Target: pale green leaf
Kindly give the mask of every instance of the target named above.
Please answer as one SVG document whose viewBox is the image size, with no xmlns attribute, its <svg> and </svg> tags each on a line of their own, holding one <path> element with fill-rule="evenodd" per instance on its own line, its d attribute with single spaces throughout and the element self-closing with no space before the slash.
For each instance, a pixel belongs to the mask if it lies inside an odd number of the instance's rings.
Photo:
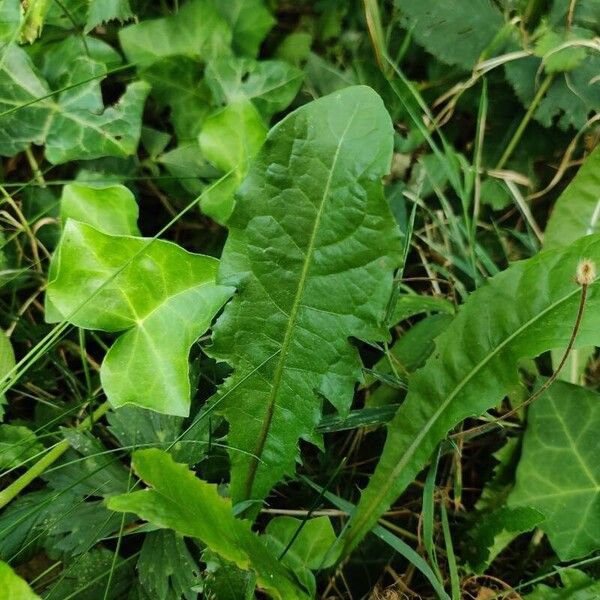
<svg viewBox="0 0 600 600">
<path fill-rule="evenodd" d="M 0 5 L 0 42 L 14 42 L 18 40 L 19 34 L 21 27 L 23 16 L 23 12 L 20 0 L 4 0 Z"/>
<path fill-rule="evenodd" d="M 40 597 L 34 593 L 25 580 L 18 576 L 7 563 L 0 561 L 0 589 L 2 590 L 3 600 L 40 600 Z"/>
<path fill-rule="evenodd" d="M 0 427 L 0 468 L 11 468 L 21 465 L 29 459 L 37 456 L 44 448 L 38 441 L 35 434 L 28 427 L 14 425 L 2 424 Z"/>
<path fill-rule="evenodd" d="M 537 40 L 534 51 L 535 55 L 543 59 L 545 73 L 553 73 L 570 71 L 578 67 L 586 57 L 587 53 L 586 47 L 578 46 L 561 47 L 566 43 L 578 38 L 577 34 L 570 33 L 562 33 L 549 29 L 544 31 L 540 38 Z"/>
<path fill-rule="evenodd" d="M 263 39 L 275 23 L 275 19 L 266 7 L 264 0 L 228 0 L 224 2 L 217 2 L 218 9 L 231 28 L 233 36 L 232 45 L 236 52 L 253 57 L 257 55 Z"/>
<path fill-rule="evenodd" d="M 414 294 L 404 294 L 397 298 L 392 315 L 390 319 L 390 325 L 395 325 L 408 318 L 421 314 L 430 312 L 454 315 L 455 311 L 455 307 L 453 303 L 444 297 L 438 296 L 429 296 Z"/>
<path fill-rule="evenodd" d="M 293 562 L 297 562 L 308 569 L 315 570 L 332 566 L 325 560 L 328 551 L 335 539 L 335 533 L 328 517 L 324 516 L 310 519 L 306 521 L 288 516 L 280 516 L 271 520 L 267 526 L 265 533 L 277 540 L 281 552 L 287 548 L 291 541 L 295 537 L 285 556 L 289 554 L 293 558 Z"/>
<path fill-rule="evenodd" d="M 225 223 L 233 211 L 234 205 L 234 192 L 247 174 L 250 160 L 256 155 L 266 138 L 267 128 L 258 111 L 249 100 L 240 100 L 222 109 L 206 119 L 199 137 L 200 148 L 204 157 L 217 168 L 224 172 L 234 171 L 229 177 L 206 193 L 200 203 L 204 212 L 221 223 Z"/>
<path fill-rule="evenodd" d="M 170 530 L 161 530 L 148 533 L 145 537 L 137 564 L 140 582 L 152 600 L 179 600 L 183 597 L 187 600 L 197 600 L 197 593 L 192 589 L 201 584 L 200 569 L 187 547 L 182 537 Z"/>
<path fill-rule="evenodd" d="M 436 340 L 436 350 L 424 367 L 409 378 L 409 392 L 388 429 L 387 439 L 381 459 L 367 487 L 363 492 L 356 511 L 340 539 L 346 553 L 352 550 L 373 526 L 379 517 L 407 487 L 426 464 L 436 446 L 452 428 L 468 417 L 481 414 L 496 404 L 519 383 L 517 365 L 521 358 L 534 357 L 548 350 L 566 346 L 571 336 L 580 300 L 581 291 L 574 278 L 578 262 L 585 256 L 600 263 L 600 235 L 582 239 L 565 249 L 544 252 L 530 259 L 515 264 L 505 271 L 490 279 L 470 297 L 452 323 Z M 577 347 L 600 343 L 600 283 L 594 282 L 589 289 L 587 305 L 577 340 Z"/>
<path fill-rule="evenodd" d="M 23 15 L 23 22 L 21 28 L 21 40 L 24 42 L 33 43 L 41 34 L 46 18 L 48 11 L 53 3 L 52 0 L 29 0 L 27 7 Z"/>
<path fill-rule="evenodd" d="M 139 235 L 139 230 L 137 226 L 138 212 L 138 207 L 132 192 L 126 187 L 122 185 L 98 186 L 73 183 L 64 185 L 60 201 L 61 205 L 61 218 L 65 224 L 68 219 L 84 222 L 105 233 L 116 235 Z"/>
<path fill-rule="evenodd" d="M 124 52 L 129 62 L 143 65 L 147 65 L 161 58 L 180 55 L 203 60 L 229 53 L 232 34 L 229 26 L 220 14 L 211 0 L 191 0 L 181 6 L 178 12 L 170 16 L 158 19 L 144 21 L 124 28 L 119 31 L 119 39 Z"/>
<path fill-rule="evenodd" d="M 544 235 L 544 248 L 562 247 L 585 235 L 596 233 L 600 220 L 600 147 L 596 147 L 587 157 L 575 176 L 554 204 Z"/>
<path fill-rule="evenodd" d="M 2 330 L 0 330 L 0 381 L 14 368 L 16 363 L 13 348 L 8 338 Z M 4 395 L 0 395 L 0 420 L 1 422 L 4 414 L 3 405 L 5 401 Z"/>
<path fill-rule="evenodd" d="M 109 509 L 121 512 L 134 512 L 144 519 L 161 527 L 173 529 L 182 535 L 197 538 L 225 560 L 233 562 L 242 569 L 255 571 L 258 585 L 269 593 L 272 597 L 284 600 L 308 599 L 308 595 L 298 586 L 292 575 L 267 549 L 264 543 L 251 529 L 251 522 L 234 517 L 230 500 L 219 495 L 216 485 L 207 483 L 199 479 L 184 465 L 174 462 L 168 453 L 157 449 L 135 451 L 132 463 L 136 473 L 150 488 L 146 490 L 109 498 L 108 505 Z"/>
<path fill-rule="evenodd" d="M 267 121 L 276 113 L 283 111 L 290 104 L 297 94 L 303 79 L 303 74 L 301 70 L 285 62 L 277 60 L 256 61 L 251 59 L 231 57 L 220 57 L 210 62 L 207 66 L 205 74 L 206 82 L 212 93 L 216 102 L 223 104 L 231 104 L 243 99 L 250 99 Z"/>
<path fill-rule="evenodd" d="M 319 441 L 313 432 L 320 418 L 323 396 L 344 414 L 349 410 L 355 384 L 362 378 L 361 360 L 349 337 L 371 340 L 386 339 L 385 313 L 392 289 L 394 268 L 402 262 L 400 236 L 382 191 L 381 178 L 389 169 L 392 150 L 392 126 L 381 99 L 368 87 L 354 87 L 307 104 L 284 119 L 271 130 L 237 195 L 236 209 L 228 222 L 229 232 L 219 272 L 219 283 L 238 286 L 238 292 L 215 326 L 211 354 L 235 368 L 213 402 L 229 422 L 232 470 L 232 495 L 235 501 L 264 498 L 279 480 L 294 473 L 299 439 Z"/>
<path fill-rule="evenodd" d="M 556 382 L 530 408 L 521 458 L 517 470 L 515 487 L 509 498 L 509 504 L 516 506 L 524 505 L 534 507 L 545 515 L 545 520 L 540 527 L 547 533 L 553 548 L 563 562 L 580 557 L 600 548 L 600 464 L 597 459 L 598 428 L 600 424 L 600 394 L 588 389 L 563 382 Z"/>
<path fill-rule="evenodd" d="M 190 390 L 188 356 L 191 345 L 207 330 L 213 318 L 230 294 L 230 288 L 213 283 L 218 261 L 207 256 L 190 254 L 171 242 L 105 234 L 88 225 L 70 220 L 65 225 L 61 242 L 53 260 L 55 277 L 48 284 L 48 297 L 57 310 L 70 322 L 80 327 L 116 332 L 125 331 L 110 349 L 102 365 L 101 380 L 108 398 L 114 407 L 132 404 L 172 415 L 188 416 L 190 401 Z"/>
<path fill-rule="evenodd" d="M 565 568 L 560 570 L 559 575 L 563 587 L 553 588 L 544 584 L 538 585 L 532 593 L 523 596 L 524 600 L 597 600 L 600 596 L 600 581 L 592 578 L 584 572 L 574 568 Z"/>
<path fill-rule="evenodd" d="M 490 0 L 447 0 L 443 2 L 432 0 L 396 0 L 405 21 L 405 27 L 410 30 L 416 41 L 442 62 L 452 65 L 457 65 L 469 70 L 475 65 L 483 51 L 490 45 L 504 24 L 503 16 Z"/>
<path fill-rule="evenodd" d="M 87 19 L 85 26 L 85 33 L 89 32 L 97 26 L 107 22 L 116 20 L 122 23 L 133 18 L 134 16 L 128 0 L 90 0 Z"/>
</svg>

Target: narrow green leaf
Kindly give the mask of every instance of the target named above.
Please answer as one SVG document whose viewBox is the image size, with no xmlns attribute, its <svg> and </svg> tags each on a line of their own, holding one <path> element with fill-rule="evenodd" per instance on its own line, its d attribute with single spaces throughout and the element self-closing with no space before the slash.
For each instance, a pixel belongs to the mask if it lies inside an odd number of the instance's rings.
<svg viewBox="0 0 600 600">
<path fill-rule="evenodd" d="M 600 464 L 597 459 L 598 431 L 600 424 L 600 394 L 588 389 L 563 382 L 556 382 L 530 407 L 522 454 L 517 470 L 515 487 L 507 501 L 513 506 L 530 506 L 542 512 L 546 517 L 540 528 L 547 533 L 553 548 L 562 561 L 576 559 L 600 548 Z"/>
<path fill-rule="evenodd" d="M 571 336 L 580 300 L 581 291 L 574 278 L 578 263 L 585 256 L 600 263 L 600 235 L 582 239 L 565 249 L 544 252 L 530 259 L 515 264 L 505 271 L 490 279 L 471 296 L 450 326 L 437 338 L 435 354 L 409 379 L 409 393 L 389 427 L 387 440 L 378 466 L 362 496 L 355 513 L 338 541 L 347 555 L 368 532 L 380 516 L 414 479 L 427 462 L 436 446 L 450 429 L 468 417 L 482 413 L 499 402 L 506 393 L 518 384 L 517 364 L 520 358 L 537 356 L 547 350 L 566 346 Z M 589 288 L 588 301 L 577 341 L 578 346 L 597 344 L 600 340 L 600 285 L 595 281 Z"/>
<path fill-rule="evenodd" d="M 190 401 L 190 390 L 188 357 L 191 346 L 208 328 L 214 316 L 231 294 L 230 288 L 214 283 L 218 261 L 210 257 L 191 254 L 171 242 L 105 234 L 86 224 L 70 220 L 65 225 L 61 243 L 55 255 L 54 279 L 49 282 L 47 294 L 54 307 L 70 322 L 80 327 L 116 332 L 125 331 L 110 349 L 102 365 L 101 378 L 107 397 L 114 407 L 133 404 L 167 414 L 188 416 Z"/>
<path fill-rule="evenodd" d="M 33 592 L 25 580 L 18 576 L 7 563 L 0 561 L 0 588 L 2 592 L 4 600 L 41 600 L 39 596 Z"/>
<path fill-rule="evenodd" d="M 146 490 L 113 497 L 108 500 L 108 508 L 121 512 L 134 512 L 144 519 L 159 526 L 173 529 L 183 535 L 197 538 L 223 558 L 234 563 L 243 570 L 255 570 L 258 586 L 269 592 L 272 597 L 284 600 L 299 600 L 310 598 L 297 584 L 293 577 L 269 551 L 263 542 L 251 529 L 251 522 L 234 517 L 230 500 L 219 495 L 216 485 L 206 483 L 199 479 L 184 465 L 174 462 L 168 453 L 157 449 L 135 451 L 132 463 L 135 471 L 140 478 L 152 487 Z"/>
<path fill-rule="evenodd" d="M 4 331 L 0 330 L 0 381 L 9 373 L 10 373 L 15 366 L 16 362 L 14 352 L 11 343 L 6 335 Z M 3 394 L 0 394 L 0 420 L 1 422 L 4 414 L 3 404 L 5 403 L 5 398 Z"/>
<path fill-rule="evenodd" d="M 389 169 L 392 147 L 392 124 L 380 98 L 368 87 L 352 87 L 301 107 L 273 128 L 238 193 L 237 205 L 228 223 L 230 234 L 224 249 L 219 274 L 219 283 L 238 286 L 238 292 L 215 325 L 212 355 L 233 365 L 234 373 L 221 388 L 214 404 L 230 423 L 229 442 L 237 451 L 230 453 L 232 465 L 232 495 L 235 501 L 264 498 L 282 477 L 294 474 L 299 438 L 317 441 L 314 430 L 319 420 L 324 396 L 343 414 L 349 409 L 355 383 L 362 378 L 360 357 L 349 339 L 350 335 L 368 340 L 384 340 L 388 334 L 383 322 L 393 283 L 393 271 L 401 262 L 401 238 L 383 194 L 380 179 Z"/>
</svg>

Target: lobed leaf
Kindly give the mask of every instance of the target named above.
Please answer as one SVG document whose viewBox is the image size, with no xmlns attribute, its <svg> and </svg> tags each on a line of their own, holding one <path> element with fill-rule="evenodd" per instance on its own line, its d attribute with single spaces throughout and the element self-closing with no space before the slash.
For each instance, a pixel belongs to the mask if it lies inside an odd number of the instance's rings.
<svg viewBox="0 0 600 600">
<path fill-rule="evenodd" d="M 537 356 L 545 351 L 566 346 L 572 333 L 580 299 L 581 291 L 574 278 L 578 263 L 584 256 L 600 263 L 600 236 L 588 236 L 564 249 L 544 252 L 530 259 L 516 263 L 505 271 L 488 280 L 482 287 L 472 294 L 452 323 L 436 340 L 436 350 L 425 366 L 410 377 L 408 394 L 389 427 L 385 447 L 378 465 L 350 521 L 338 540 L 346 555 L 353 549 L 426 464 L 436 446 L 454 426 L 470 416 L 479 415 L 496 404 L 519 383 L 517 365 L 521 358 Z M 576 347 L 600 343 L 600 283 L 596 281 L 589 288 L 585 313 L 576 342 Z"/>
<path fill-rule="evenodd" d="M 600 465 L 597 459 L 598 431 L 600 424 L 600 394 L 582 387 L 560 381 L 554 383 L 530 408 L 521 458 L 517 467 L 516 484 L 508 500 L 510 506 L 529 506 L 538 510 L 546 516 L 540 528 L 547 533 L 552 546 L 562 561 L 578 558 L 600 548 Z"/>
<path fill-rule="evenodd" d="M 242 569 L 255 571 L 258 585 L 275 598 L 283 600 L 299 600 L 310 598 L 298 585 L 292 575 L 267 548 L 261 539 L 251 529 L 251 522 L 234 517 L 230 500 L 219 495 L 216 485 L 209 484 L 199 479 L 184 465 L 174 462 L 168 453 L 157 449 L 135 451 L 133 455 L 133 467 L 138 476 L 151 487 L 147 490 L 112 497 L 108 501 L 108 508 L 120 512 L 134 512 L 144 519 L 159 526 L 170 528 L 183 535 L 197 538 L 224 559 L 232 562 Z"/>
<path fill-rule="evenodd" d="M 315 431 L 324 397 L 342 413 L 348 412 L 356 382 L 362 379 L 361 362 L 350 336 L 376 341 L 389 335 L 383 321 L 392 289 L 393 271 L 401 262 L 400 235 L 385 200 L 380 179 L 389 169 L 392 147 L 392 124 L 380 98 L 368 87 L 352 87 L 305 105 L 284 119 L 271 131 L 239 191 L 219 272 L 218 283 L 237 286 L 238 292 L 215 325 L 211 354 L 234 367 L 234 373 L 220 389 L 213 405 L 229 420 L 229 444 L 237 450 L 230 452 L 232 467 L 232 496 L 236 502 L 249 499 L 262 500 L 283 476 L 294 474 L 299 439 L 318 441 Z"/>
<path fill-rule="evenodd" d="M 214 316 L 231 294 L 230 288 L 214 284 L 218 261 L 214 258 L 189 253 L 171 242 L 105 234 L 86 224 L 70 220 L 65 225 L 61 242 L 55 255 L 52 270 L 54 278 L 49 282 L 47 292 L 50 302 L 66 320 L 80 327 L 114 332 L 125 331 L 110 349 L 102 365 L 101 380 L 108 398 L 114 407 L 132 404 L 167 414 L 188 416 L 190 401 L 190 390 L 188 357 L 191 346 L 209 327 Z"/>
</svg>

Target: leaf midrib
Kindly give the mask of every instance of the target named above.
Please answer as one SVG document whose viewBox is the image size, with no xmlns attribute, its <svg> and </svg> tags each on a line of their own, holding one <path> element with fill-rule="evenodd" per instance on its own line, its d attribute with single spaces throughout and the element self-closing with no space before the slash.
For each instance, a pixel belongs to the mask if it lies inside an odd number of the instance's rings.
<svg viewBox="0 0 600 600">
<path fill-rule="evenodd" d="M 396 465 L 387 479 L 387 483 L 380 488 L 378 493 L 370 503 L 368 509 L 364 511 L 363 515 L 350 532 L 346 545 L 350 546 L 355 536 L 354 533 L 361 530 L 362 526 L 369 518 L 371 514 L 382 501 L 391 488 L 393 483 L 405 467 L 440 416 L 454 399 L 478 372 L 482 369 L 503 349 L 538 320 L 581 291 L 577 288 L 555 302 L 526 322 L 511 334 L 497 346 L 466 375 L 452 391 L 421 430 L 413 442 Z"/>
<path fill-rule="evenodd" d="M 301 273 L 290 313 L 273 379 L 265 416 L 253 455 L 250 460 L 250 464 L 244 486 L 244 494 L 247 499 L 251 497 L 253 487 L 259 462 L 261 458 L 274 414 L 275 405 L 278 395 L 288 351 L 305 287 L 309 269 L 311 264 L 315 248 L 316 239 L 322 217 L 341 150 L 347 134 L 358 112 L 358 105 L 349 119 L 345 129 L 339 139 L 315 220 L 306 252 L 306 256 Z"/>
</svg>

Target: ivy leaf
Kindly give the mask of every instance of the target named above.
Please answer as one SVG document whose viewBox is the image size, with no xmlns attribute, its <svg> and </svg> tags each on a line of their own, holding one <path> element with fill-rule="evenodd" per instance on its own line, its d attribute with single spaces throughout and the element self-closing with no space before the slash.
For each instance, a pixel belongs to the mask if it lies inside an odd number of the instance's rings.
<svg viewBox="0 0 600 600">
<path fill-rule="evenodd" d="M 25 580 L 24 580 L 16 574 L 8 564 L 0 560 L 0 589 L 4 590 L 3 593 L 5 600 L 41 600 L 39 596 L 33 592 Z"/>
<path fill-rule="evenodd" d="M 564 249 L 544 252 L 530 259 L 519 262 L 489 280 L 471 296 L 452 323 L 436 340 L 436 350 L 425 366 L 410 377 L 408 394 L 388 428 L 387 440 L 379 463 L 347 527 L 338 540 L 345 553 L 350 552 L 423 468 L 437 445 L 454 426 L 471 416 L 479 415 L 499 402 L 507 392 L 519 384 L 517 365 L 521 358 L 534 357 L 548 350 L 566 346 L 571 336 L 580 300 L 581 291 L 574 278 L 579 261 L 586 256 L 600 264 L 600 236 L 589 236 Z M 600 340 L 600 281 L 589 286 L 586 308 L 576 346 L 597 345 Z"/>
<path fill-rule="evenodd" d="M 176 14 L 164 18 L 149 20 L 119 30 L 119 39 L 124 52 L 129 62 L 147 66 L 158 59 L 178 55 L 204 60 L 217 56 L 230 53 L 231 29 L 210 0 L 192 0 L 182 6 Z"/>
<path fill-rule="evenodd" d="M 23 12 L 20 0 L 4 0 L 0 6 L 0 42 L 6 42 L 10 43 L 18 40 L 18 39 L 23 17 Z"/>
<path fill-rule="evenodd" d="M 85 56 L 78 57 L 71 65 L 62 87 L 67 87 L 55 97 L 49 97 L 50 89 L 47 83 L 35 69 L 30 59 L 22 49 L 14 45 L 3 47 L 3 60 L 0 66 L 0 111 L 9 111 L 2 118 L 0 126 L 0 155 L 11 156 L 23 150 L 31 143 L 46 146 L 46 157 L 49 162 L 57 164 L 77 159 L 90 159 L 102 156 L 115 156 L 124 157 L 135 153 L 140 134 L 142 110 L 149 88 L 145 82 L 135 82 L 128 85 L 124 94 L 115 106 L 104 107 L 99 82 L 106 76 L 106 65 Z"/>
<path fill-rule="evenodd" d="M 122 23 L 133 18 L 134 15 L 129 4 L 129 0 L 90 0 L 87 19 L 85 26 L 84 32 L 88 33 L 97 26 L 110 21 L 116 20 Z"/>
<path fill-rule="evenodd" d="M 575 176 L 560 196 L 554 205 L 544 235 L 544 248 L 552 248 L 565 246 L 579 238 L 597 231 L 600 220 L 600 147 L 596 147 L 587 157 Z"/>
<path fill-rule="evenodd" d="M 106 233 L 116 235 L 140 235 L 137 225 L 138 213 L 138 207 L 132 192 L 124 186 L 119 184 L 106 186 L 102 185 L 95 186 L 76 183 L 67 184 L 63 188 L 60 203 L 62 221 L 66 223 L 68 219 L 84 222 Z"/>
<path fill-rule="evenodd" d="M 196 562 L 190 553 L 182 537 L 169 530 L 161 530 L 148 533 L 145 537 L 137 564 L 140 582 L 150 597 L 157 600 L 179 600 L 183 597 L 187 600 L 197 600 L 197 594 L 192 588 L 201 585 L 200 570 Z"/>
<path fill-rule="evenodd" d="M 392 149 L 392 124 L 380 98 L 368 87 L 353 87 L 303 106 L 272 129 L 263 148 L 253 162 L 248 177 L 239 189 L 219 272 L 219 283 L 238 286 L 238 292 L 215 325 L 211 354 L 234 367 L 234 373 L 219 390 L 214 406 L 229 420 L 229 444 L 237 450 L 230 453 L 232 468 L 231 490 L 234 501 L 263 499 L 281 478 L 294 473 L 299 439 L 319 441 L 313 433 L 320 418 L 323 396 L 344 414 L 349 410 L 355 383 L 362 378 L 361 362 L 355 347 L 347 340 L 351 336 L 371 340 L 384 339 L 388 334 L 383 322 L 392 287 L 394 268 L 401 263 L 400 235 L 383 194 L 380 180 L 389 168 Z"/>
<path fill-rule="evenodd" d="M 600 581 L 594 579 L 582 571 L 574 568 L 564 568 L 559 571 L 560 579 L 564 587 L 558 588 L 554 588 L 541 584 L 537 586 L 533 592 L 525 596 L 523 596 L 524 600 L 596 600 L 600 595 Z"/>
<path fill-rule="evenodd" d="M 276 113 L 283 111 L 290 104 L 297 94 L 303 79 L 303 71 L 285 62 L 277 60 L 269 60 L 257 61 L 245 58 L 227 57 L 221 57 L 212 61 L 207 65 L 205 73 L 206 83 L 210 89 L 217 103 L 230 104 L 246 99 L 251 100 L 267 121 Z"/>
<path fill-rule="evenodd" d="M 114 407 L 132 404 L 167 414 L 187 417 L 190 404 L 190 390 L 188 357 L 191 346 L 208 328 L 214 316 L 230 295 L 230 288 L 214 283 L 218 260 L 206 256 L 190 254 L 175 244 L 166 241 L 108 235 L 86 224 L 68 220 L 55 257 L 54 278 L 49 282 L 47 293 L 52 304 L 68 321 L 80 327 L 114 332 L 125 331 L 110 349 L 102 364 L 101 381 L 108 398 Z"/>
<path fill-rule="evenodd" d="M 267 128 L 260 114 L 249 100 L 241 100 L 224 108 L 206 119 L 199 137 L 200 148 L 204 157 L 216 167 L 226 173 L 232 170 L 232 173 L 213 188 L 206 192 L 201 201 L 201 207 L 204 213 L 210 216 L 220 223 L 225 223 L 232 213 L 234 206 L 234 193 L 247 173 L 250 159 L 254 157 L 264 142 L 267 132 Z"/>
<path fill-rule="evenodd" d="M 442 62 L 452 65 L 457 65 L 469 70 L 475 65 L 483 51 L 490 45 L 504 24 L 503 16 L 490 0 L 450 0 L 442 3 L 429 0 L 402 0 L 401 7 L 406 26 L 417 42 Z"/>
<path fill-rule="evenodd" d="M 161 527 L 173 529 L 183 535 L 197 538 L 226 560 L 233 562 L 242 569 L 256 571 L 258 586 L 264 589 L 274 597 L 283 600 L 308 600 L 309 596 L 297 585 L 293 577 L 269 551 L 263 542 L 251 529 L 251 522 L 234 517 L 230 500 L 220 496 L 215 485 L 200 480 L 184 465 L 174 462 L 168 453 L 157 449 L 135 451 L 132 463 L 136 474 L 152 488 L 146 490 L 113 497 L 108 500 L 108 508 L 120 512 L 134 512 L 144 519 Z"/>
<path fill-rule="evenodd" d="M 597 460 L 597 430 L 600 423 L 600 394 L 588 389 L 557 380 L 531 407 L 528 416 L 528 424 L 524 439 L 522 455 L 517 468 L 515 487 L 508 500 L 511 506 L 530 506 L 542 512 L 546 518 L 540 527 L 547 533 L 552 546 L 562 561 L 578 558 L 600 548 L 600 466 Z"/>
<path fill-rule="evenodd" d="M 229 0 L 225 2 L 218 2 L 217 6 L 221 14 L 231 27 L 233 35 L 233 49 L 239 53 L 254 57 L 258 54 L 260 45 L 266 35 L 276 22 L 274 18 L 266 7 L 263 0 Z"/>
</svg>

